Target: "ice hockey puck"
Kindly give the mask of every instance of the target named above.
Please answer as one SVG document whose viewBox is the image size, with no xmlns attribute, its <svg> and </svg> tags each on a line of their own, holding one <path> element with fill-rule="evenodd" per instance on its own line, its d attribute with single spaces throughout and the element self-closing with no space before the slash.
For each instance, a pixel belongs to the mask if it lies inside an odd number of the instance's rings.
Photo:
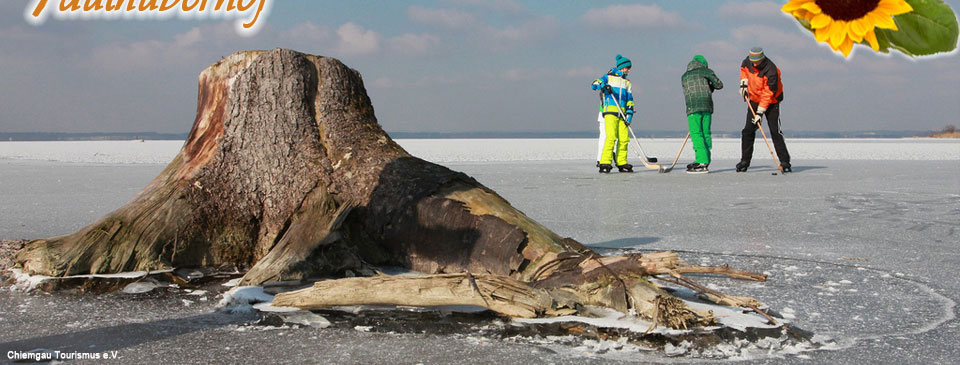
<svg viewBox="0 0 960 365">
<path fill-rule="evenodd" d="M 777 175 L 777 173 L 773 173 L 770 175 Z"/>
</svg>

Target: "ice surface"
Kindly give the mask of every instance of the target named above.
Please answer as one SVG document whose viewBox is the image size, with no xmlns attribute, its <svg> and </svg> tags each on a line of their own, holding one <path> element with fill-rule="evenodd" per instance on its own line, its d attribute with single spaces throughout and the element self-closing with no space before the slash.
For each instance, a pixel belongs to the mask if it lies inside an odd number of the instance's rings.
<svg viewBox="0 0 960 365">
<path fill-rule="evenodd" d="M 593 139 L 398 139 L 398 143 L 413 155 L 436 163 L 461 162 L 543 161 L 554 160 L 581 160 L 596 155 L 597 141 Z M 51 141 L 47 142 L 0 142 L 0 160 L 33 160 L 78 163 L 117 164 L 167 164 L 177 155 L 184 141 Z M 906 138 L 902 139 L 791 139 L 788 146 L 792 156 L 802 156 L 802 160 L 960 160 L 959 140 L 952 139 Z M 676 138 L 640 138 L 644 151 L 670 163 L 684 140 Z M 711 158 L 718 160 L 740 158 L 740 140 L 733 138 L 714 138 Z M 762 158 L 767 148 L 759 137 L 754 148 L 758 157 Z M 686 147 L 680 158 L 685 161 L 693 158 L 692 148 Z"/>
<path fill-rule="evenodd" d="M 815 332 L 813 342 L 830 351 L 814 351 L 787 343 L 723 344 L 715 351 L 741 359 L 801 359 L 819 363 L 954 363 L 960 356 L 960 326 L 956 317 L 960 271 L 960 141 L 920 139 L 872 140 L 787 140 L 796 173 L 778 176 L 760 138 L 749 173 L 734 173 L 739 140 L 717 139 L 710 175 L 688 175 L 679 170 L 666 174 L 643 170 L 633 174 L 597 175 L 594 165 L 596 140 L 399 140 L 413 154 L 466 173 L 496 191 L 531 218 L 560 234 L 577 240 L 605 254 L 675 249 L 686 261 L 770 273 L 769 281 L 761 284 L 706 276 L 692 277 L 697 282 L 733 295 L 753 296 L 803 330 Z M 39 238 L 71 233 L 124 204 L 158 174 L 180 148 L 180 141 L 154 146 L 149 142 L 97 142 L 85 147 L 65 142 L 0 144 L 0 238 Z M 220 358 L 224 362 L 236 362 L 270 353 L 276 359 L 295 354 L 332 363 L 395 360 L 405 363 L 441 363 L 467 359 L 493 363 L 506 358 L 538 363 L 616 362 L 620 361 L 687 362 L 689 358 L 665 358 L 660 351 L 641 357 L 638 349 L 612 342 L 570 345 L 562 338 L 545 338 L 532 346 L 531 340 L 467 339 L 460 335 L 385 335 L 372 326 L 367 333 L 332 326 L 317 332 L 290 329 L 283 340 L 272 336 L 267 349 L 263 332 L 202 330 L 198 335 L 171 336 L 127 348 L 129 362 L 190 362 L 213 353 L 226 357 L 235 352 L 248 358 Z M 61 311 L 47 312 L 46 302 L 61 299 L 6 291 L 0 294 L 0 328 L 10 341 L 33 341 L 30 348 L 59 346 L 59 340 L 103 325 L 104 318 L 137 316 L 152 301 L 123 302 L 99 309 L 99 321 L 91 319 L 81 298 L 62 299 Z M 211 312 L 215 302 L 184 305 L 181 299 L 199 299 L 185 294 L 137 321 L 163 321 L 183 313 Z M 680 139 L 641 140 L 647 152 L 672 161 Z M 225 341 L 239 341 L 243 335 L 250 345 L 246 350 L 213 351 Z M 107 330 L 85 333 L 87 341 L 124 339 Z M 171 346 L 204 353 L 192 358 L 164 351 Z M 677 166 L 692 161 L 689 145 Z M 254 290 L 252 297 L 268 304 L 266 293 Z M 193 323 L 176 326 L 159 325 L 152 328 L 195 328 Z M 117 144 L 112 150 L 97 150 L 96 144 Z M 26 287 L 38 278 L 23 277 Z M 693 351 L 678 344 L 675 351 Z"/>
<path fill-rule="evenodd" d="M 78 163 L 119 164 L 166 164 L 172 161 L 183 145 L 184 141 L 59 141 L 27 142 L 5 141 L 0 143 L 0 159 L 52 161 Z"/>
</svg>

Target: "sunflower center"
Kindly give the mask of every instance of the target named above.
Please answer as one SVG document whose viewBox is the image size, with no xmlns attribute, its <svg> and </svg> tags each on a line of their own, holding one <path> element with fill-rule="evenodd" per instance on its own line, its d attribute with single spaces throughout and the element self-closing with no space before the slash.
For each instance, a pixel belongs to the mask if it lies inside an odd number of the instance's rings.
<svg viewBox="0 0 960 365">
<path fill-rule="evenodd" d="M 822 12 L 835 20 L 849 21 L 861 18 L 878 7 L 880 0 L 815 0 L 814 2 L 821 8 Z"/>
</svg>

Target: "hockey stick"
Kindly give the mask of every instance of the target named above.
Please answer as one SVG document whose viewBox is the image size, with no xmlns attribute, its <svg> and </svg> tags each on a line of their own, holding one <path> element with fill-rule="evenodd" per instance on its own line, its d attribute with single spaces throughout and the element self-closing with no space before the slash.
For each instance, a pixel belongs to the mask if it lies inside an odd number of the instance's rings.
<svg viewBox="0 0 960 365">
<path fill-rule="evenodd" d="M 680 156 L 681 155 L 686 143 L 690 136 L 690 133 L 688 132 L 679 151 L 678 152 L 676 157 L 671 166 L 667 168 L 662 167 L 659 171 L 661 173 L 667 173 L 671 171 L 674 167 L 678 161 Z"/>
<path fill-rule="evenodd" d="M 659 170 L 663 167 L 658 164 L 647 163 L 648 159 L 652 162 L 656 162 L 656 158 L 651 158 L 647 157 L 642 148 L 634 132 L 631 127 L 627 125 L 629 131 L 632 137 L 632 139 L 636 144 L 638 149 L 638 153 L 642 163 L 646 168 L 651 169 L 655 169 Z M 612 98 L 617 107 L 619 113 L 624 122 L 626 122 L 626 118 L 620 106 L 618 101 L 614 98 Z"/>
<path fill-rule="evenodd" d="M 779 162 L 777 157 L 774 152 L 773 148 L 771 147 L 766 135 L 761 124 L 760 125 L 759 120 L 756 124 L 761 133 L 771 155 L 779 171 L 783 176 L 783 169 Z M 757 115 L 752 106 L 748 102 L 748 108 L 751 112 L 756 120 Z"/>
</svg>

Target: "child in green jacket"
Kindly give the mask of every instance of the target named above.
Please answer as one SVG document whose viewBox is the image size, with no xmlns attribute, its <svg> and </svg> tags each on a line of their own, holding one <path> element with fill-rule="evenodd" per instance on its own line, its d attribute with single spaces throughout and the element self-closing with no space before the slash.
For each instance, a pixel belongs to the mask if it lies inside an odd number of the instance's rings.
<svg viewBox="0 0 960 365">
<path fill-rule="evenodd" d="M 710 152 L 712 147 L 711 128 L 711 121 L 713 109 L 712 91 L 722 89 L 723 84 L 713 71 L 708 68 L 707 60 L 701 55 L 697 55 L 688 64 L 687 71 L 682 75 L 681 79 L 685 100 L 689 131 L 696 157 L 695 162 L 687 165 L 687 173 L 707 173 L 711 158 Z"/>
</svg>

